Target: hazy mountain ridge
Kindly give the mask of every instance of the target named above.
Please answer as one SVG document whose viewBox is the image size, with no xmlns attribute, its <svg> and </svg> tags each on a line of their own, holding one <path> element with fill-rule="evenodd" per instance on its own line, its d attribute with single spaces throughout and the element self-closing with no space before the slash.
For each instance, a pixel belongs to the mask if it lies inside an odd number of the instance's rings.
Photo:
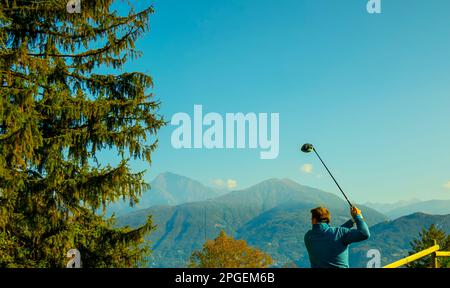
<svg viewBox="0 0 450 288">
<path fill-rule="evenodd" d="M 438 215 L 445 215 L 450 214 L 450 200 L 429 200 L 411 204 L 388 212 L 386 215 L 393 219 L 403 216 L 418 212 L 427 214 Z"/>
<path fill-rule="evenodd" d="M 417 199 L 413 199 L 397 201 L 392 203 L 372 202 L 367 202 L 363 204 L 385 214 L 396 209 L 407 206 L 413 204 L 421 202 L 421 200 Z"/>
<path fill-rule="evenodd" d="M 395 219 L 399 217 L 409 215 L 415 213 L 423 213 L 435 215 L 443 215 L 450 214 L 450 200 L 432 200 L 422 201 L 415 199 L 407 201 L 401 201 L 394 203 L 390 204 L 372 203 L 365 203 L 366 206 L 373 208 L 378 211 L 386 215 L 391 219 Z"/>
<path fill-rule="evenodd" d="M 144 192 L 140 199 L 139 203 L 134 207 L 130 207 L 129 203 L 125 201 L 121 201 L 114 203 L 107 208 L 108 214 L 116 213 L 118 215 L 133 212 L 153 206 L 158 206 L 167 205 L 172 206 L 187 203 L 205 200 L 211 198 L 217 197 L 228 192 L 227 190 L 221 189 L 216 189 L 205 185 L 197 181 L 187 177 L 168 172 L 164 172 L 156 176 L 154 180 L 150 182 L 150 189 Z"/>
</svg>

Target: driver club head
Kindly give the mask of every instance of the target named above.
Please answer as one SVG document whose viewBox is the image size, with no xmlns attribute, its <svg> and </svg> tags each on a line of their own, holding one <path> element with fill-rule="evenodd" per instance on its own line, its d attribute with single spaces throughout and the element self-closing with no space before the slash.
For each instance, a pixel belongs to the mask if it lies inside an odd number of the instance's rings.
<svg viewBox="0 0 450 288">
<path fill-rule="evenodd" d="M 301 151 L 305 153 L 309 153 L 315 150 L 314 149 L 314 148 L 312 144 L 307 143 L 305 144 L 301 147 Z"/>
</svg>

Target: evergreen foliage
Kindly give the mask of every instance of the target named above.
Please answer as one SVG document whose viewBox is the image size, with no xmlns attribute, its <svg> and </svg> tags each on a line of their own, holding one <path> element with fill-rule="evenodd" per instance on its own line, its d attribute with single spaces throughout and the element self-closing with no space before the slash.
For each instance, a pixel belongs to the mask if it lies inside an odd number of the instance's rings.
<svg viewBox="0 0 450 288">
<path fill-rule="evenodd" d="M 450 251 L 450 235 L 446 235 L 445 231 L 441 230 L 434 223 L 427 229 L 423 228 L 421 232 L 419 233 L 419 237 L 411 242 L 412 250 L 408 253 L 411 255 L 434 246 L 434 239 L 440 247 L 440 251 Z M 433 259 L 431 255 L 426 257 L 422 258 L 408 264 L 408 268 L 433 268 Z M 438 257 L 438 263 L 439 267 L 446 268 L 450 268 L 450 262 L 448 258 Z"/>
<path fill-rule="evenodd" d="M 138 12 L 131 8 L 124 16 L 112 10 L 113 0 L 98 0 L 82 1 L 81 13 L 67 13 L 66 8 L 67 1 L 46 0 L 42 1 L 0 1 L 0 77 L 1 81 L 0 114 L 0 267 L 64 267 L 67 260 L 65 254 L 69 249 L 76 248 L 81 252 L 83 267 L 126 267 L 142 265 L 150 250 L 143 237 L 154 228 L 150 216 L 142 227 L 114 229 L 114 218 L 107 219 L 95 211 L 119 199 L 127 199 L 133 206 L 147 187 L 143 180 L 143 171 L 135 174 L 128 166 L 129 159 L 141 159 L 151 164 L 151 152 L 158 146 L 154 135 L 165 122 L 157 113 L 159 105 L 150 91 L 153 85 L 151 76 L 138 72 L 120 73 L 126 62 L 139 56 L 140 52 L 135 50 L 135 41 L 149 29 L 149 17 L 153 11 L 152 6 Z M 97 157 L 100 150 L 116 150 L 122 161 L 116 166 L 100 164 Z M 97 72 L 106 70 L 112 74 Z"/>
</svg>

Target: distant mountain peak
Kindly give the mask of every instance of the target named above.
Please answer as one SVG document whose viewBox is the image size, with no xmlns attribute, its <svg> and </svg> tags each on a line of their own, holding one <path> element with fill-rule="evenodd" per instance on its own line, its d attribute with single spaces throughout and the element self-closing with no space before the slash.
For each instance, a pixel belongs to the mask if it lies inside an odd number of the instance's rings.
<svg viewBox="0 0 450 288">
<path fill-rule="evenodd" d="M 287 178 L 284 178 L 280 180 L 282 181 L 282 182 L 289 185 L 299 187 L 305 187 L 305 186 L 291 179 Z"/>
<path fill-rule="evenodd" d="M 276 186 L 278 187 L 283 186 L 296 187 L 298 188 L 303 186 L 294 181 L 290 179 L 284 178 L 283 179 L 277 178 L 271 178 L 266 180 L 265 180 L 250 187 L 247 189 L 251 189 L 265 187 L 271 187 Z"/>
<path fill-rule="evenodd" d="M 409 200 L 405 201 L 400 201 L 393 204 L 377 204 L 371 203 L 365 204 L 383 213 L 384 213 L 392 219 L 394 219 L 403 216 L 412 214 L 416 212 L 422 212 L 433 215 L 443 215 L 450 214 L 450 200 L 434 200 L 420 201 Z"/>
<path fill-rule="evenodd" d="M 440 216 L 438 215 L 434 215 L 429 213 L 419 212 L 414 212 L 414 213 L 407 215 L 403 216 L 404 219 L 405 218 L 421 218 L 431 216 Z M 400 217 L 396 219 L 401 219 L 402 217 Z"/>
<path fill-rule="evenodd" d="M 122 214 L 153 206 L 170 205 L 170 206 L 193 202 L 201 201 L 223 195 L 225 192 L 205 185 L 198 181 L 172 172 L 164 172 L 157 175 L 150 183 L 150 189 L 144 192 L 137 205 L 131 208 L 126 202 L 120 202 L 110 205 L 109 209 L 110 213 Z"/>
<path fill-rule="evenodd" d="M 159 174 L 158 174 L 151 183 L 152 187 L 156 186 L 159 188 L 166 188 L 169 186 L 182 186 L 184 185 L 201 187 L 202 189 L 207 187 L 202 183 L 194 179 L 184 176 L 170 172 L 164 172 Z"/>
<path fill-rule="evenodd" d="M 171 172 L 166 171 L 159 174 L 153 179 L 155 180 L 159 179 L 163 179 L 178 178 L 189 179 L 188 177 L 184 176 Z"/>
</svg>

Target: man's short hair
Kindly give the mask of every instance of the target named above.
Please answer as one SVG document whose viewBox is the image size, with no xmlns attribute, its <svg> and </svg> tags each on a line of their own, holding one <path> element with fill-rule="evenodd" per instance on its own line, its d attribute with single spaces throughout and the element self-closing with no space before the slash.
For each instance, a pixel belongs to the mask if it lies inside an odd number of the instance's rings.
<svg viewBox="0 0 450 288">
<path fill-rule="evenodd" d="M 318 207 L 311 210 L 312 218 L 317 220 L 317 222 L 319 222 L 330 223 L 331 219 L 331 215 L 328 209 L 324 207 Z"/>
</svg>

